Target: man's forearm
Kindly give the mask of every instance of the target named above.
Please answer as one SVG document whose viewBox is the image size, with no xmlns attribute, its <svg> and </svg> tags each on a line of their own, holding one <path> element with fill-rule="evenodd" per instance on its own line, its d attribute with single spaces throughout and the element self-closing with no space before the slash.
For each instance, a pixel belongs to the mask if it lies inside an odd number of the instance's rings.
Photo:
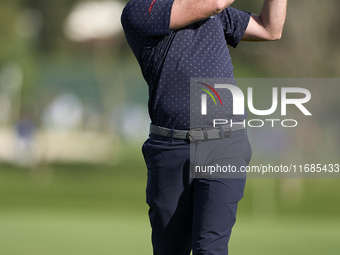
<svg viewBox="0 0 340 255">
<path fill-rule="evenodd" d="M 281 38 L 282 33 L 287 11 L 287 0 L 265 0 L 260 15 L 256 15 L 252 14 L 246 31 L 242 39 L 248 41 L 266 41 L 277 40 Z"/>
<path fill-rule="evenodd" d="M 277 38 L 281 37 L 282 32 L 284 24 L 286 18 L 287 8 L 287 0 L 265 0 L 260 14 L 259 17 L 262 22 L 263 27 L 274 37 Z"/>
<path fill-rule="evenodd" d="M 170 23 L 170 29 L 178 29 L 206 18 L 210 16 L 215 15 L 219 13 L 234 2 L 234 0 L 174 0 L 172 7 Z"/>
</svg>

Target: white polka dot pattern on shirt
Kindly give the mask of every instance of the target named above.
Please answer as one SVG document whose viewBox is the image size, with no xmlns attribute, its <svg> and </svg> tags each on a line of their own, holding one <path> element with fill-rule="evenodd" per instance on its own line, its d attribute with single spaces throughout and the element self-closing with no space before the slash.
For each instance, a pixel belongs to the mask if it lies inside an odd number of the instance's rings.
<svg viewBox="0 0 340 255">
<path fill-rule="evenodd" d="M 249 21 L 250 14 L 230 8 L 226 9 L 219 14 L 198 22 L 179 30 L 170 30 L 169 28 L 172 0 L 156 0 L 150 13 L 149 8 L 152 1 L 140 0 L 132 0 L 127 5 L 122 14 L 122 22 L 127 40 L 135 55 L 141 67 L 143 75 L 149 86 L 149 113 L 153 124 L 174 129 L 189 129 L 190 125 L 190 78 L 233 78 L 233 68 L 227 44 L 236 47 L 243 35 Z M 232 98 L 229 91 L 219 91 L 223 102 L 230 107 L 226 110 L 216 107 L 208 107 L 214 111 L 213 115 L 222 118 L 231 118 L 236 121 L 244 118 L 244 116 L 232 116 Z M 211 121 L 210 116 L 197 116 L 195 125 L 205 126 Z M 208 106 L 214 102 L 208 101 Z"/>
</svg>

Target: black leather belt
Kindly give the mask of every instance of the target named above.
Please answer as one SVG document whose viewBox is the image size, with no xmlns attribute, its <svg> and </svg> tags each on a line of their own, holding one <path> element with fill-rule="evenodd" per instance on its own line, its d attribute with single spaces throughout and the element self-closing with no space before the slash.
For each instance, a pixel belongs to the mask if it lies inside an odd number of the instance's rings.
<svg viewBox="0 0 340 255">
<path fill-rule="evenodd" d="M 174 130 L 167 128 L 153 125 L 152 123 L 150 126 L 150 133 L 161 136 L 170 138 L 171 136 L 175 139 L 188 139 L 192 141 L 200 141 L 216 139 L 221 139 L 221 133 L 223 133 L 223 137 L 227 138 L 231 137 L 231 133 L 238 130 L 245 129 L 245 122 L 236 122 L 231 125 L 230 124 L 224 125 L 219 125 L 218 127 L 206 128 L 197 128 L 189 130 Z"/>
</svg>

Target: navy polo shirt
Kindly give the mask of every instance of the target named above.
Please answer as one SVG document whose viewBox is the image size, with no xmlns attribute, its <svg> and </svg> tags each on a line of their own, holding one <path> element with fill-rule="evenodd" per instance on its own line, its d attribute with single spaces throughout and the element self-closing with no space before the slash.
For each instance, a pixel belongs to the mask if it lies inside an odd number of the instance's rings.
<svg viewBox="0 0 340 255">
<path fill-rule="evenodd" d="M 142 73 L 149 87 L 149 97 L 148 108 L 152 124 L 169 128 L 186 130 L 190 128 L 190 78 L 233 78 L 233 68 L 227 44 L 235 48 L 239 43 L 248 25 L 250 14 L 230 7 L 216 15 L 177 30 L 169 30 L 170 17 L 173 0 L 132 0 L 127 4 L 122 13 L 121 20 L 127 40 L 140 65 Z M 230 109 L 222 112 L 216 106 L 214 114 L 215 118 L 232 119 L 236 121 L 244 120 L 245 116 L 232 116 L 232 99 L 231 94 L 223 91 L 220 94 L 223 101 L 230 105 Z M 206 126 L 211 126 L 211 119 L 206 116 L 199 116 L 195 125 Z"/>
</svg>

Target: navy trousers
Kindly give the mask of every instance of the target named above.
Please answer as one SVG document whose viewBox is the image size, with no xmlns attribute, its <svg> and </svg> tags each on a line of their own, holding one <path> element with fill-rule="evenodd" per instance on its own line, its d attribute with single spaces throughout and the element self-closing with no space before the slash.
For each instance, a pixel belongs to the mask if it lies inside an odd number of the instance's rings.
<svg viewBox="0 0 340 255">
<path fill-rule="evenodd" d="M 237 204 L 243 196 L 246 178 L 191 178 L 190 167 L 197 165 L 232 165 L 239 168 L 248 165 L 251 157 L 251 149 L 247 135 L 243 129 L 232 133 L 230 138 L 197 142 L 167 138 L 151 134 L 149 138 L 143 145 L 142 150 L 148 171 L 148 176 L 146 192 L 147 202 L 149 206 L 149 216 L 152 229 L 152 242 L 154 255 L 189 255 L 192 249 L 194 255 L 228 255 L 228 243 L 233 225 L 236 219 Z"/>
</svg>

